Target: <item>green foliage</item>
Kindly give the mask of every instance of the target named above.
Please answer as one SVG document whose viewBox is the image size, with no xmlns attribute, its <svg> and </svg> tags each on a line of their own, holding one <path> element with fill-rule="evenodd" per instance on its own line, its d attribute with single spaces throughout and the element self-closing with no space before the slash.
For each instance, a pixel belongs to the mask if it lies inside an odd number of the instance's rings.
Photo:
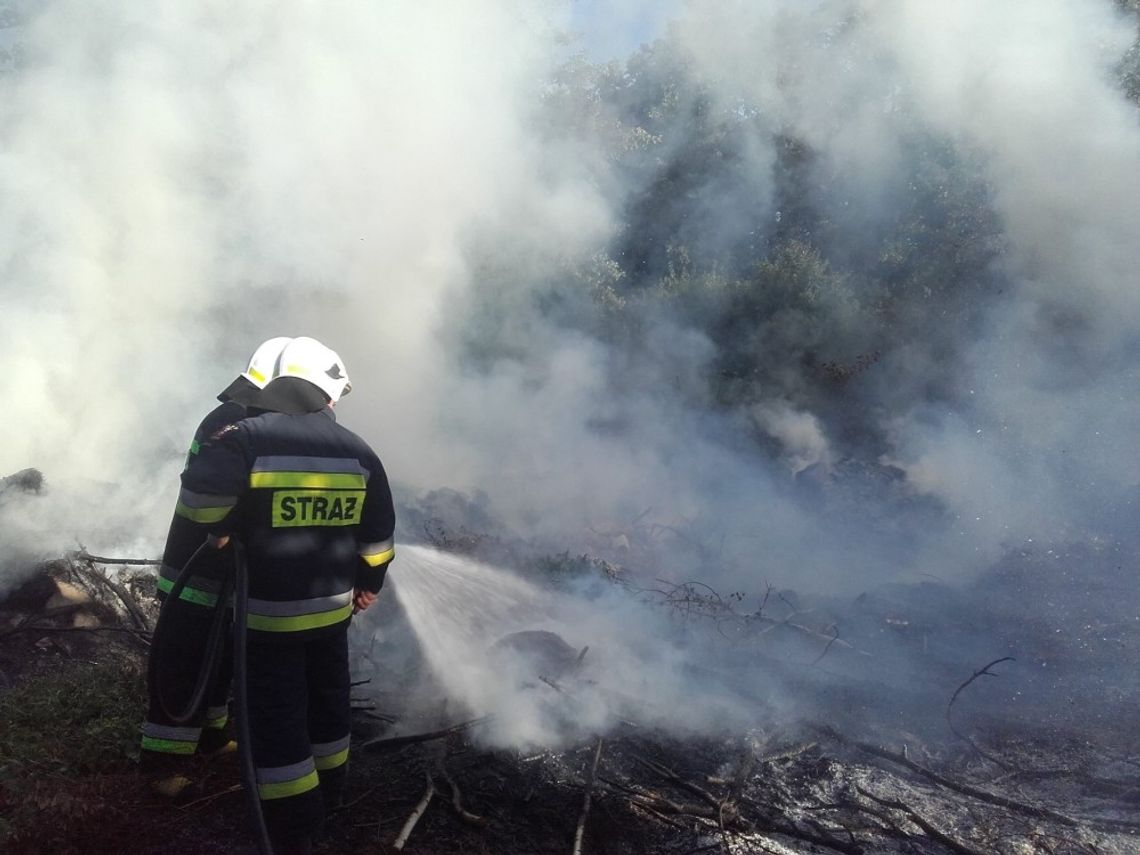
<svg viewBox="0 0 1140 855">
<path fill-rule="evenodd" d="M 7 842 L 24 851 L 76 851 L 74 839 L 94 840 L 89 822 L 116 810 L 116 776 L 129 775 L 139 751 L 139 724 L 144 714 L 145 682 L 140 668 L 133 662 L 88 663 L 72 661 L 26 676 L 21 684 L 0 696 L 0 843 Z"/>
<path fill-rule="evenodd" d="M 654 141 L 646 146 L 611 145 L 611 159 L 626 191 L 623 223 L 612 245 L 576 270 L 570 281 L 591 300 L 594 315 L 582 324 L 634 361 L 639 353 L 653 354 L 649 332 L 663 321 L 702 333 L 717 349 L 706 370 L 707 399 L 729 410 L 778 397 L 851 422 L 854 408 L 842 408 L 843 388 L 878 370 L 892 352 L 916 347 L 931 354 L 933 367 L 921 394 L 953 395 L 954 356 L 1003 284 L 994 262 L 1004 252 L 1003 227 L 994 210 L 983 164 L 971 152 L 916 125 L 903 132 L 893 172 L 871 193 L 855 176 L 840 174 L 790 129 L 773 127 L 754 104 L 718 101 L 711 85 L 697 77 L 679 47 L 663 40 L 634 54 L 621 73 L 612 63 L 591 73 L 580 59 L 560 86 L 586 85 L 592 116 L 605 115 Z"/>
<path fill-rule="evenodd" d="M 39 673 L 0 697 L 0 782 L 23 776 L 56 774 L 83 775 L 125 768 L 138 753 L 138 728 L 144 714 L 145 683 L 140 670 L 133 664 L 115 663 L 99 665 L 80 663 L 61 664 L 56 671 Z"/>
<path fill-rule="evenodd" d="M 909 411 L 917 399 L 951 401 L 959 392 L 957 363 L 1006 283 L 999 261 L 1005 249 L 1004 226 L 996 212 L 984 158 L 901 107 L 891 126 L 891 146 L 873 170 L 842 169 L 834 156 L 789 122 L 756 103 L 732 81 L 706 79 L 681 43 L 666 38 L 642 48 L 623 63 L 596 64 L 575 56 L 545 88 L 540 116 L 550 143 L 578 155 L 617 214 L 616 228 L 583 262 L 489 248 L 478 279 L 478 297 L 465 317 L 467 364 L 484 369 L 509 361 L 528 379 L 527 366 L 541 366 L 548 337 L 519 335 L 519 329 L 566 328 L 606 342 L 615 390 L 665 395 L 700 409 L 712 406 L 733 415 L 732 423 L 751 431 L 747 409 L 769 400 L 811 410 L 830 439 L 850 438 L 850 448 L 880 453 L 891 414 Z"/>
</svg>

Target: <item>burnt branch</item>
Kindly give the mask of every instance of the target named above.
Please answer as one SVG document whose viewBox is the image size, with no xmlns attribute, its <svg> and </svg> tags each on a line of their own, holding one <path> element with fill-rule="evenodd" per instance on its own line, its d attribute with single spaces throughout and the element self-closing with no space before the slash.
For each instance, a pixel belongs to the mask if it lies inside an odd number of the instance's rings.
<svg viewBox="0 0 1140 855">
<path fill-rule="evenodd" d="M 587 774 L 584 790 L 583 803 L 575 833 L 572 855 L 581 855 L 582 846 L 587 818 L 590 810 L 591 799 L 597 768 L 603 745 L 603 740 L 599 736 L 592 763 Z"/>
<path fill-rule="evenodd" d="M 136 600 L 126 589 L 123 585 L 95 569 L 94 564 L 94 559 L 86 555 L 85 550 L 81 550 L 75 557 L 82 563 L 71 563 L 72 570 L 81 575 L 86 579 L 110 590 L 121 602 L 140 630 L 149 632 L 152 628 L 148 619 Z"/>
<path fill-rule="evenodd" d="M 816 727 L 821 732 L 839 744 L 849 744 L 864 752 L 904 767 L 946 788 L 985 802 L 1014 811 L 1041 819 L 1050 819 L 1068 827 L 1079 827 L 1081 822 L 1073 818 L 1049 809 L 1021 802 L 988 792 L 966 784 L 954 781 L 911 760 L 900 753 L 867 743 L 849 740 L 830 727 Z M 1086 822 L 1097 822 L 1100 820 L 1086 820 Z"/>
<path fill-rule="evenodd" d="M 986 855 L 982 851 L 974 848 L 939 829 L 914 809 L 901 801 L 881 798 L 856 785 L 855 789 L 862 796 L 882 806 L 905 813 L 912 822 L 919 827 L 930 837 L 960 855 Z"/>
<path fill-rule="evenodd" d="M 436 763 L 435 770 L 446 782 L 451 792 L 451 804 L 456 813 L 463 822 L 473 826 L 483 826 L 487 823 L 485 817 L 472 813 L 464 808 L 460 789 L 446 767 L 441 757 Z"/>
<path fill-rule="evenodd" d="M 633 756 L 635 761 L 682 789 L 696 795 L 720 813 L 723 807 L 723 800 L 718 799 L 706 790 L 682 778 L 670 769 L 654 761 L 638 756 Z"/>
<path fill-rule="evenodd" d="M 955 726 L 952 719 L 952 711 L 954 704 L 962 692 L 979 677 L 986 676 L 994 677 L 998 675 L 988 670 L 996 665 L 1006 661 L 1016 661 L 1009 656 L 996 659 L 975 672 L 955 690 L 948 703 L 946 710 L 946 718 L 949 728 L 954 735 L 965 742 L 981 757 L 1003 768 L 1009 768 L 1007 764 L 989 754 L 981 749 L 971 737 L 960 732 Z"/>
<path fill-rule="evenodd" d="M 156 559 L 114 558 L 110 558 L 92 555 L 83 546 L 71 556 L 77 560 L 88 562 L 93 564 L 112 565 L 141 566 L 161 566 L 163 561 Z"/>
<path fill-rule="evenodd" d="M 463 722 L 441 730 L 403 736 L 391 737 L 379 737 L 368 740 L 362 743 L 360 748 L 372 751 L 396 748 L 419 743 L 442 739 L 490 720 L 490 716 L 485 716 Z"/>
</svg>

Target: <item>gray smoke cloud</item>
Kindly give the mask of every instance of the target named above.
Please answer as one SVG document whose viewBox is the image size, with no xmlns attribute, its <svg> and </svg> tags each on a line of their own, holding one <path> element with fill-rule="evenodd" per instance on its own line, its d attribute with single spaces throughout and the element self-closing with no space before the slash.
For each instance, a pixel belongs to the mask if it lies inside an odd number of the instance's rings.
<svg viewBox="0 0 1140 855">
<path fill-rule="evenodd" d="M 3 394 L 12 403 L 12 429 L 0 455 L 0 472 L 39 464 L 49 483 L 37 520 L 19 527 L 50 553 L 80 537 L 107 547 L 144 532 L 160 543 L 189 432 L 259 340 L 282 333 L 318 335 L 341 351 L 360 391 L 344 405 L 345 419 L 384 451 L 396 479 L 421 487 L 463 478 L 470 439 L 447 437 L 440 422 L 449 365 L 439 331 L 452 294 L 463 290 L 473 273 L 464 256 L 465 237 L 477 225 L 514 240 L 573 246 L 605 227 L 608 215 L 588 185 L 537 149 L 523 121 L 533 89 L 555 62 L 558 10 L 539 4 L 330 4 L 319 8 L 273 2 L 188 8 L 165 2 L 143 9 L 120 2 L 93 12 L 83 3 L 49 2 L 19 8 L 18 59 L 0 78 L 1 185 Z"/>
<path fill-rule="evenodd" d="M 662 536 L 660 566 L 727 584 L 851 584 L 927 570 L 957 574 L 992 560 L 1005 545 L 1058 534 L 1102 498 L 1136 486 L 1135 270 L 1140 269 L 1135 173 L 1140 133 L 1111 71 L 1135 36 L 1135 25 L 1106 2 L 908 4 L 900 1 L 687 3 L 660 34 L 721 110 L 756 110 L 772 133 L 746 138 L 747 187 L 701 186 L 694 235 L 771 234 L 781 218 L 774 180 L 780 135 L 799 138 L 850 196 L 849 222 L 881 222 L 907 193 L 902 164 L 915 133 L 938 136 L 978 166 L 1006 241 L 994 274 L 1009 282 L 956 344 L 952 371 L 920 347 L 888 352 L 849 404 L 889 437 L 877 460 L 902 474 L 886 488 L 939 507 L 938 523 L 917 531 L 877 494 L 862 505 L 871 526 L 804 502 L 798 484 L 839 464 L 847 444 L 793 383 L 747 411 L 713 414 L 707 382 L 721 343 L 680 316 L 651 317 L 634 360 L 570 322 L 599 292 L 567 270 L 616 276 L 605 255 L 619 238 L 622 216 L 650 178 L 619 172 L 607 150 L 616 137 L 654 152 L 655 141 L 605 104 L 578 104 L 591 121 L 551 125 L 540 100 L 574 48 L 564 34 L 578 26 L 566 4 L 464 3 L 186 5 L 58 2 L 19 5 L 19 55 L 0 73 L 0 344 L 12 429 L 0 449 L 0 474 L 35 465 L 47 474 L 47 494 L 5 518 L 5 540 L 32 541 L 47 554 L 81 540 L 108 549 L 161 541 L 189 431 L 260 340 L 278 334 L 313 334 L 341 352 L 355 383 L 340 418 L 376 445 L 396 481 L 415 492 L 444 486 L 483 491 L 510 529 L 568 545 L 649 515 L 662 532 L 698 533 L 699 548 Z M 927 375 L 952 376 L 952 395 L 924 394 Z M 661 18 L 623 3 L 623 20 L 658 23 Z"/>
</svg>

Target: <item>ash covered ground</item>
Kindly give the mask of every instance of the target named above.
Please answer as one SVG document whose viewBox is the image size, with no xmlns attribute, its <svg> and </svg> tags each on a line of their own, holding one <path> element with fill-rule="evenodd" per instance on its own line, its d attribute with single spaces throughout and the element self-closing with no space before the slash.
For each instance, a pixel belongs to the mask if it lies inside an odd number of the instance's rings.
<svg viewBox="0 0 1140 855">
<path fill-rule="evenodd" d="M 1140 847 L 1140 757 L 1136 753 L 1136 662 L 1140 632 L 1133 592 L 1101 586 L 1099 570 L 1136 560 L 1127 546 L 1096 543 L 1011 553 L 969 586 L 953 586 L 932 580 L 888 585 L 843 598 L 772 589 L 747 598 L 689 582 L 639 579 L 612 562 L 567 555 L 541 561 L 515 552 L 510 576 L 537 588 L 544 572 L 548 587 L 598 604 L 614 596 L 656 615 L 673 632 L 668 691 L 630 679 L 614 638 L 586 637 L 598 627 L 550 625 L 548 613 L 532 615 L 533 625 L 504 635 L 486 618 L 486 645 L 469 647 L 452 669 L 478 667 L 483 681 L 508 674 L 497 705 L 484 706 L 433 658 L 431 639 L 410 620 L 397 575 L 376 611 L 354 627 L 356 685 L 351 789 L 316 851 L 393 851 L 400 838 L 411 853 L 739 853 L 920 852 L 1129 853 Z M 20 807 L 21 825 L 9 845 L 14 852 L 241 852 L 253 845 L 235 761 L 198 762 L 193 791 L 177 805 L 156 801 L 127 763 L 109 772 L 65 775 L 5 757 L 5 804 Z M 78 553 L 41 566 L 3 605 L 0 658 L 6 694 L 66 667 L 139 669 L 152 615 L 146 570 L 132 572 Z M 502 552 L 501 544 L 451 538 L 433 548 L 412 547 L 407 557 L 454 567 L 479 564 L 465 552 Z M 513 740 L 513 725 L 530 728 Z"/>
</svg>

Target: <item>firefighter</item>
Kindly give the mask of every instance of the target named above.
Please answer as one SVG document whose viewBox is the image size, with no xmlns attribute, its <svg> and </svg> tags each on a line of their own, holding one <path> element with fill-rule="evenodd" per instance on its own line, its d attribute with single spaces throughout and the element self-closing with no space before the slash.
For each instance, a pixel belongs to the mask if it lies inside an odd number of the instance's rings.
<svg viewBox="0 0 1140 855">
<path fill-rule="evenodd" d="M 393 555 L 394 510 L 388 480 L 380 460 L 364 440 L 337 423 L 333 407 L 351 387 L 344 365 L 337 354 L 316 340 L 301 337 L 287 344 L 280 355 L 277 375 L 258 396 L 259 413 L 220 427 L 183 476 L 183 488 L 209 517 L 215 545 L 223 550 L 232 536 L 244 543 L 249 579 L 247 667 L 251 743 L 259 796 L 275 852 L 309 852 L 311 835 L 320 828 L 328 808 L 338 803 L 347 769 L 350 723 L 347 629 L 353 612 L 368 608 L 376 598 Z"/>
<path fill-rule="evenodd" d="M 153 660 L 147 672 L 157 677 L 148 684 L 148 713 L 142 729 L 141 769 L 153 776 L 152 785 L 161 796 L 176 797 L 190 784 L 186 761 L 189 755 L 227 753 L 236 747 L 227 735 L 230 656 L 224 655 L 205 700 L 206 706 L 191 722 L 183 724 L 173 721 L 166 712 L 186 705 L 201 669 L 206 640 L 224 574 L 230 572 L 230 564 L 213 550 L 208 550 L 196 560 L 193 575 L 176 600 L 165 608 L 161 620 L 164 643 L 152 649 Z M 250 359 L 246 369 L 217 397 L 221 404 L 205 417 L 194 434 L 184 468 L 188 469 L 218 428 L 244 418 L 248 405 L 274 374 L 278 357 L 291 338 L 278 336 L 261 343 Z M 187 560 L 206 539 L 208 517 L 183 495 L 178 502 L 168 533 L 158 583 L 158 598 L 164 601 Z"/>
</svg>

